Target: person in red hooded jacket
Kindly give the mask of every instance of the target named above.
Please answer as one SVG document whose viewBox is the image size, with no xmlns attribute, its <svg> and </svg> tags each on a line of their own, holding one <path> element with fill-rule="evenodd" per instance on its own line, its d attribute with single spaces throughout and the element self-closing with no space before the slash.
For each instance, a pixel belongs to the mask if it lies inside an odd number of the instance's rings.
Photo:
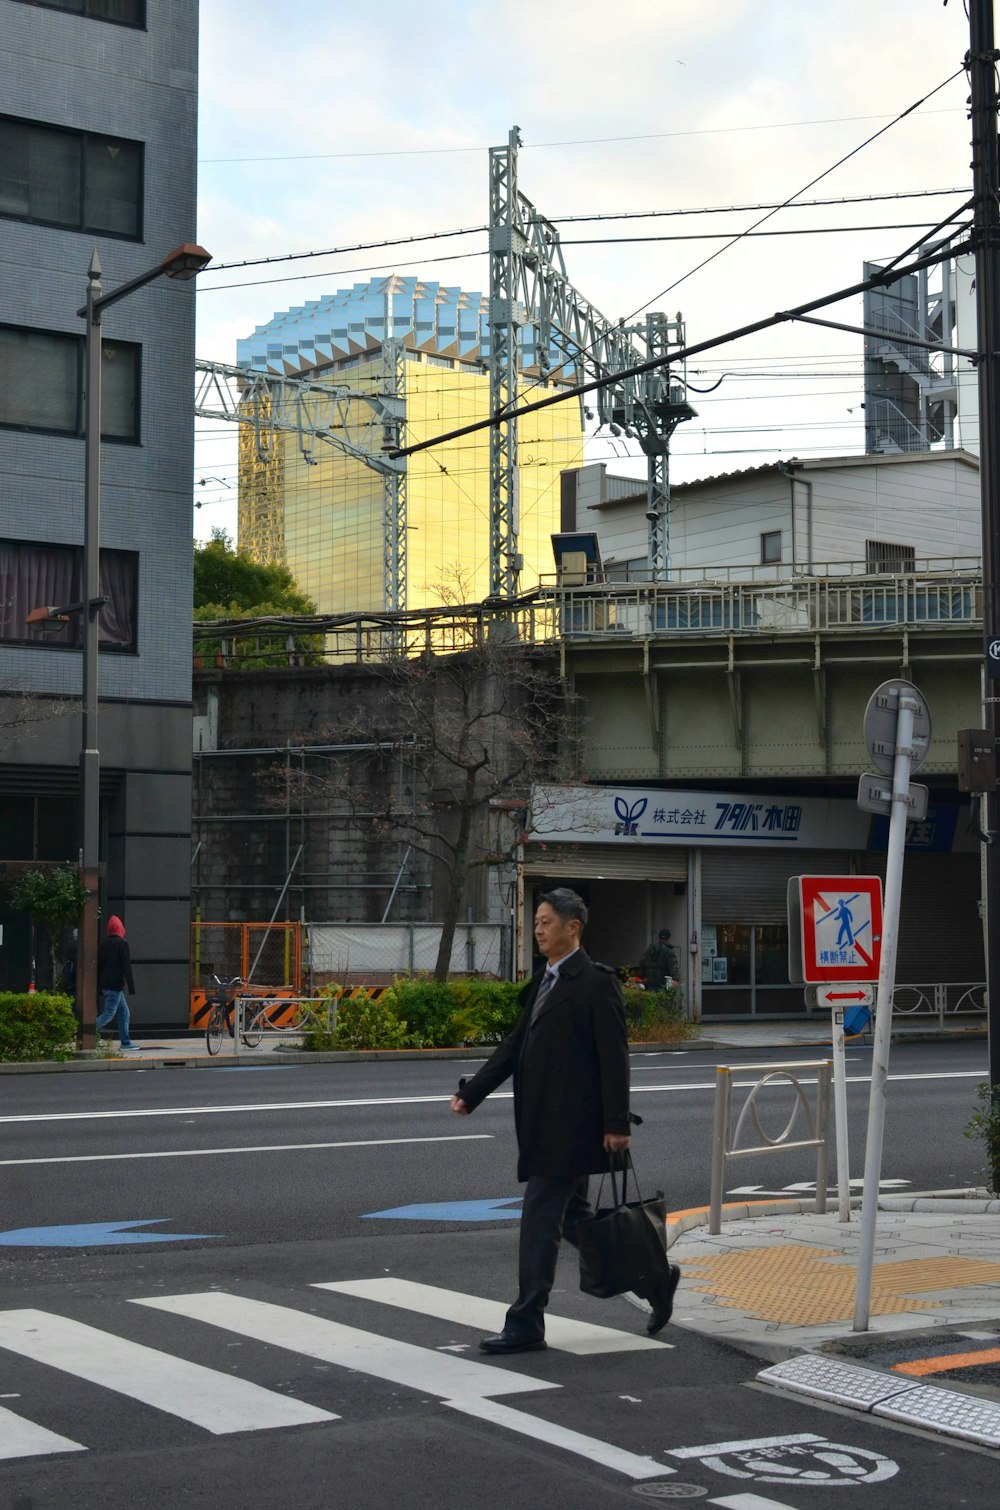
<svg viewBox="0 0 1000 1510">
<path fill-rule="evenodd" d="M 98 955 L 98 984 L 103 1000 L 103 1007 L 96 1020 L 96 1029 L 101 1030 L 117 1017 L 120 1045 L 123 1050 L 131 1050 L 139 1048 L 130 1038 L 130 1013 L 124 990 L 126 984 L 131 994 L 136 992 L 131 966 L 129 946 L 126 940 L 124 926 L 119 916 L 113 915 L 108 920 L 106 937 L 100 944 Z"/>
</svg>

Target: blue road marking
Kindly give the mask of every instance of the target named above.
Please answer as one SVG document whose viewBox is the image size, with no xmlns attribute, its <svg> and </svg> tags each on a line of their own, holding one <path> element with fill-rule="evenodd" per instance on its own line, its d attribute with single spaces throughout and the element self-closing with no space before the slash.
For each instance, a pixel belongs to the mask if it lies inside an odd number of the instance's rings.
<svg viewBox="0 0 1000 1510">
<path fill-rule="evenodd" d="M 522 1196 L 454 1202 L 417 1204 L 364 1214 L 363 1219 L 383 1218 L 390 1219 L 465 1222 L 477 1222 L 504 1219 L 519 1219 Z"/>
<path fill-rule="evenodd" d="M 84 1247 L 178 1241 L 213 1238 L 220 1234 L 154 1233 L 129 1230 L 157 1224 L 172 1219 L 163 1218 L 138 1221 L 115 1221 L 54 1226 L 27 1227 L 0 1232 L 0 1246 Z"/>
</svg>

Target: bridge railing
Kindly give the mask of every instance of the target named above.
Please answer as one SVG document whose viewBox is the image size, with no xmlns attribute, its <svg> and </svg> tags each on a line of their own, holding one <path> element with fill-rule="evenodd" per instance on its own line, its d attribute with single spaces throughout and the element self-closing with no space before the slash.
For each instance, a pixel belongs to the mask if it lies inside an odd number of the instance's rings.
<svg viewBox="0 0 1000 1510">
<path fill-rule="evenodd" d="M 587 639 L 614 641 L 692 636 L 751 636 L 770 633 L 869 632 L 874 628 L 971 627 L 982 624 L 981 573 L 977 570 L 929 570 L 903 573 L 772 579 L 768 581 L 705 579 L 659 583 L 601 583 L 575 587 L 541 588 L 516 600 L 417 610 L 394 614 L 370 612 L 335 615 L 283 616 L 195 624 L 195 660 L 224 668 L 372 661 L 454 653 L 486 644 L 497 637 L 535 646 Z"/>
</svg>

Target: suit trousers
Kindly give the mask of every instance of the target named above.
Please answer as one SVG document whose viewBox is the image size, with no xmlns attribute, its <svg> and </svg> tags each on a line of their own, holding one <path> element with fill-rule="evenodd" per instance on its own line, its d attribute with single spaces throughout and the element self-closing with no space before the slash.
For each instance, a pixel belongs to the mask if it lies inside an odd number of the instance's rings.
<svg viewBox="0 0 1000 1510">
<path fill-rule="evenodd" d="M 540 1338 L 544 1336 L 544 1311 L 554 1282 L 560 1241 L 563 1237 L 575 1247 L 575 1229 L 580 1220 L 594 1214 L 588 1196 L 589 1176 L 578 1176 L 530 1176 L 527 1182 L 522 1207 L 519 1243 L 519 1291 L 517 1299 L 507 1312 L 504 1331 L 521 1336 Z"/>
</svg>

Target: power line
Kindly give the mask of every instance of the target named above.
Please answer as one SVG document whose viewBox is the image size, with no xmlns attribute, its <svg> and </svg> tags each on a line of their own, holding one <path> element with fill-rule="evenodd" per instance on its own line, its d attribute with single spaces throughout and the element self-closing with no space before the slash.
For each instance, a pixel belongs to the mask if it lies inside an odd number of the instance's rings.
<svg viewBox="0 0 1000 1510">
<path fill-rule="evenodd" d="M 774 327 L 796 317 L 847 299 L 884 284 L 898 281 L 901 277 L 935 265 L 951 256 L 959 255 L 970 248 L 966 243 L 947 251 L 938 250 L 908 264 L 888 278 L 878 273 L 853 285 L 810 301 L 793 309 L 769 316 L 705 341 L 675 350 L 666 357 L 657 357 L 610 375 L 589 381 L 529 404 L 519 404 L 517 408 L 464 426 L 409 447 L 394 448 L 388 454 L 401 458 L 460 437 L 589 393 L 617 385 L 627 378 L 643 375 L 687 358 Z"/>
<path fill-rule="evenodd" d="M 918 108 L 956 78 L 965 75 L 964 65 L 884 125 L 789 197 L 781 206 L 769 211 L 744 232 L 739 234 L 730 242 L 730 246 L 734 245 L 745 236 L 754 231 L 774 214 L 792 204 L 798 197 L 866 148 Z M 635 310 L 625 319 L 631 319 L 643 309 L 656 302 L 728 250 L 729 246 L 720 248 Z"/>
<path fill-rule="evenodd" d="M 572 146 L 584 146 L 673 139 L 697 136 L 746 133 L 873 120 L 886 120 L 882 114 L 846 117 L 816 118 L 802 121 L 750 124 L 742 126 L 691 129 L 680 131 L 530 143 L 526 143 L 527 151 Z M 199 165 L 304 161 L 309 162 L 405 156 L 458 155 L 490 151 L 487 145 L 443 148 L 401 148 L 339 153 L 281 155 L 265 157 L 199 158 Z M 957 106 L 926 113 L 956 113 Z"/>
<path fill-rule="evenodd" d="M 203 271 L 209 273 L 323 257 L 486 233 L 488 225 L 477 225 L 321 249 L 316 249 L 227 263 L 213 263 Z M 598 212 L 586 214 L 547 217 L 552 224 L 598 222 L 630 219 L 667 218 L 734 213 L 781 208 L 780 203 L 759 203 L 621 212 Z M 900 191 L 883 194 L 799 201 L 798 208 L 832 207 L 849 204 L 890 202 L 903 199 L 941 197 L 947 195 L 968 193 L 964 187 L 932 190 Z"/>
</svg>

